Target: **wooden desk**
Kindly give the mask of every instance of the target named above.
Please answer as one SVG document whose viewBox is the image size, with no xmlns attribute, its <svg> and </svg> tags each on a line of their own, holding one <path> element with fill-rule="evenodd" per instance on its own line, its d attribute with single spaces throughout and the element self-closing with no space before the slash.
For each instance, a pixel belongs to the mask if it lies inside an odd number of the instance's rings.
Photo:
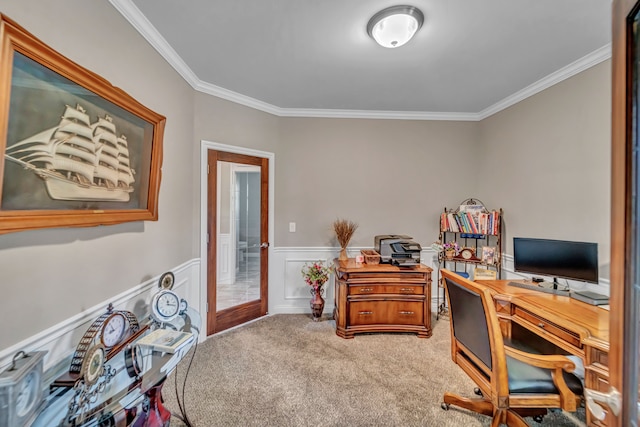
<svg viewBox="0 0 640 427">
<path fill-rule="evenodd" d="M 354 333 L 371 332 L 416 332 L 419 337 L 426 338 L 432 336 L 431 321 L 431 275 L 432 269 L 422 264 L 411 268 L 402 268 L 386 264 L 368 264 L 356 263 L 353 258 L 346 261 L 335 261 L 335 301 L 334 318 L 336 322 L 336 335 L 345 338 L 354 338 Z"/>
<path fill-rule="evenodd" d="M 571 354 L 578 356 L 585 362 L 585 387 L 604 392 L 610 391 L 608 381 L 609 375 L 608 363 L 609 343 L 609 311 L 599 307 L 590 305 L 569 297 L 554 295 L 507 285 L 508 280 L 477 281 L 488 286 L 496 292 L 494 299 L 503 335 L 511 338 L 515 333 L 518 325 L 534 333 Z M 593 419 L 587 409 L 587 424 L 591 426 L 607 426 L 608 416 L 603 422 Z"/>
</svg>

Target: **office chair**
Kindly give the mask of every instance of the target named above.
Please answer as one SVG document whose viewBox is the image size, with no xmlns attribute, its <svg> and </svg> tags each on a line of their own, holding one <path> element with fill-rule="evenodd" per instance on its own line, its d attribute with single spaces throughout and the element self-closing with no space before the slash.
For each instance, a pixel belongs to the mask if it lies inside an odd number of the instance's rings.
<svg viewBox="0 0 640 427">
<path fill-rule="evenodd" d="M 473 282 L 443 268 L 441 273 L 444 280 L 450 313 L 451 345 L 452 360 L 478 385 L 475 391 L 479 398 L 467 398 L 445 392 L 442 408 L 446 410 L 452 405 L 493 417 L 491 427 L 505 423 L 509 426 L 528 427 L 523 417 L 532 416 L 536 421 L 540 421 L 549 408 L 559 408 L 573 413 L 580 404 L 583 388 L 580 379 L 571 373 L 575 368 L 575 363 L 563 355 L 543 355 L 530 353 L 505 345 L 492 297 L 493 291 L 484 285 Z"/>
</svg>

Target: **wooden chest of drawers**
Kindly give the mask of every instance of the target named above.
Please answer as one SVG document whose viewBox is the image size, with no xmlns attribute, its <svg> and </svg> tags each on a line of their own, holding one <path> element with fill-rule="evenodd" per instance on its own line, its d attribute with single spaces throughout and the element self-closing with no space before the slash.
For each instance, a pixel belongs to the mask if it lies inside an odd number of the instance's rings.
<svg viewBox="0 0 640 427">
<path fill-rule="evenodd" d="M 356 263 L 352 258 L 347 261 L 335 261 L 335 303 L 334 318 L 336 322 L 336 334 L 344 338 L 353 338 L 355 333 L 370 332 L 415 332 L 420 337 L 430 337 L 432 333 L 431 326 L 431 268 L 422 265 L 411 268 L 402 268 L 384 264 L 373 265 Z"/>
</svg>

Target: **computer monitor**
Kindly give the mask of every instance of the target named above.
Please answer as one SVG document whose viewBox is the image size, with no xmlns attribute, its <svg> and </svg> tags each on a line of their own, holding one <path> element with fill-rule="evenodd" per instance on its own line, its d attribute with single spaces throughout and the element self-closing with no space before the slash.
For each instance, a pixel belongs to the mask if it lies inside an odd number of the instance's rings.
<svg viewBox="0 0 640 427">
<path fill-rule="evenodd" d="M 519 272 L 549 276 L 554 277 L 554 283 L 557 283 L 556 278 L 562 278 L 593 283 L 598 283 L 598 264 L 597 243 L 514 237 L 513 241 L 514 253 L 514 271 Z"/>
</svg>

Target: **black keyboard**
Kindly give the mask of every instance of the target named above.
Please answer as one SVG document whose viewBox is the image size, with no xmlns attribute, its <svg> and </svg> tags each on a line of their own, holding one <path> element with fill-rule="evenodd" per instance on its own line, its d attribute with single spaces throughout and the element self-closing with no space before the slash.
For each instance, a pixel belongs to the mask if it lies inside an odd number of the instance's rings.
<svg viewBox="0 0 640 427">
<path fill-rule="evenodd" d="M 508 285 L 511 286 L 547 293 L 558 295 L 569 296 L 570 292 L 568 289 L 564 290 L 565 289 L 556 289 L 543 287 L 536 284 L 529 284 L 521 282 L 508 282 Z"/>
</svg>

